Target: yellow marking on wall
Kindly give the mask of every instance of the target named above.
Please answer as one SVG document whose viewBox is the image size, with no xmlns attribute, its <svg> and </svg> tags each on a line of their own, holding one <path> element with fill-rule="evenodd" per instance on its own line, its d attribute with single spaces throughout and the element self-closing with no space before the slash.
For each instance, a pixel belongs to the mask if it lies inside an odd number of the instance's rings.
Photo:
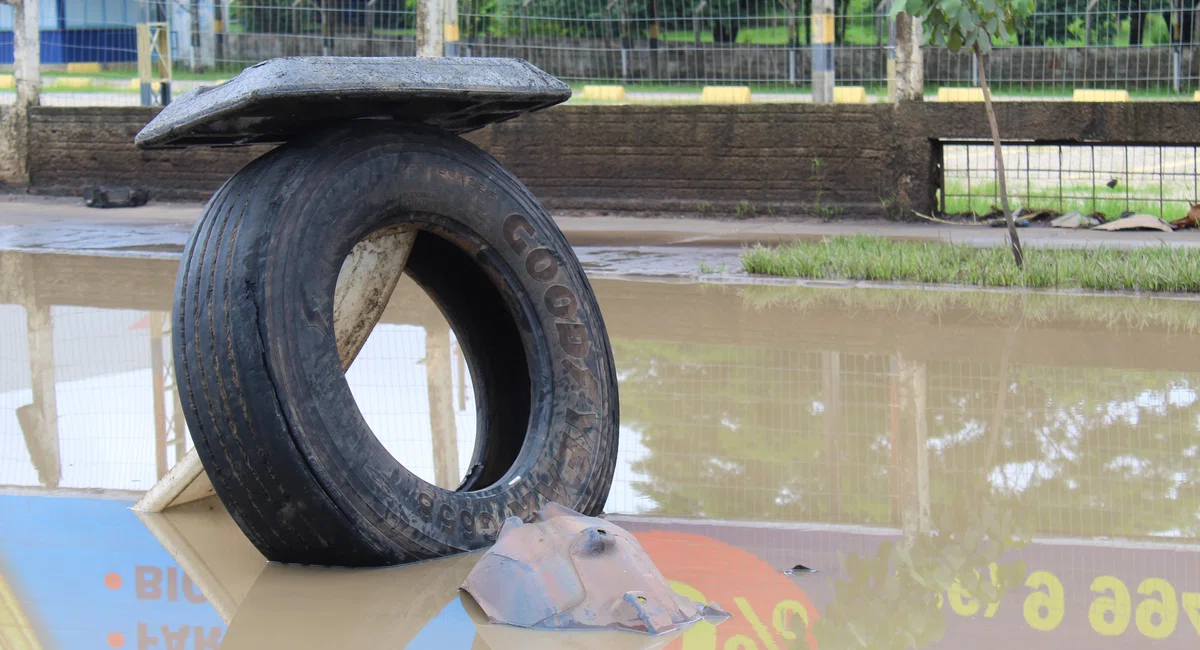
<svg viewBox="0 0 1200 650">
<path fill-rule="evenodd" d="M 98 62 L 76 62 L 67 64 L 67 72 L 73 74 L 82 74 L 99 73 L 102 71 L 101 64 Z"/>
<path fill-rule="evenodd" d="M 860 86 L 842 86 L 834 88 L 834 103 L 849 104 L 867 103 L 868 97 L 864 87 Z"/>
<path fill-rule="evenodd" d="M 1127 90 L 1104 90 L 1082 89 L 1075 89 L 1073 95 L 1073 100 L 1077 102 L 1127 102 L 1131 100 Z"/>
<path fill-rule="evenodd" d="M 747 86 L 705 86 L 702 91 L 701 98 L 701 103 L 706 104 L 742 104 L 751 102 L 751 89 Z"/>
<path fill-rule="evenodd" d="M 626 91 L 623 85 L 585 85 L 578 97 L 585 100 L 610 101 L 626 101 Z"/>
<path fill-rule="evenodd" d="M 822 14 L 813 14 L 811 22 L 812 24 L 812 44 L 832 44 L 835 40 L 835 22 L 833 14 L 824 13 Z"/>
<path fill-rule="evenodd" d="M 945 102 L 980 102 L 984 101 L 984 97 L 982 89 L 978 88 L 955 88 L 941 87 L 938 91 L 938 101 Z"/>
</svg>

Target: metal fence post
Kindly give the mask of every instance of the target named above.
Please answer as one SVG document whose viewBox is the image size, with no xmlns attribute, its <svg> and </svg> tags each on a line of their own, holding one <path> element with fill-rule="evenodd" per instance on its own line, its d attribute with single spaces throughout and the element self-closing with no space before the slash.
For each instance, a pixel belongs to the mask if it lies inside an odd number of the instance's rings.
<svg viewBox="0 0 1200 650">
<path fill-rule="evenodd" d="M 417 11 L 416 48 L 418 56 L 429 57 L 441 57 L 444 53 L 444 19 L 443 0 L 417 0 Z"/>
<path fill-rule="evenodd" d="M 812 29 L 812 68 L 813 102 L 818 103 L 833 103 L 835 79 L 833 44 L 835 32 L 834 9 L 834 0 L 813 0 Z"/>
<path fill-rule="evenodd" d="M 788 66 L 788 83 L 794 87 L 798 82 L 797 57 L 797 52 L 799 44 L 799 27 L 797 18 L 797 0 L 791 0 L 788 4 L 788 34 L 787 38 Z"/>
<path fill-rule="evenodd" d="M 444 25 L 444 55 L 448 57 L 459 56 L 458 43 L 460 39 L 459 17 L 458 0 L 443 0 L 445 12 Z"/>
<path fill-rule="evenodd" d="M 897 23 L 895 19 L 888 19 L 888 45 L 886 55 L 887 99 L 889 103 L 895 103 L 897 100 L 897 67 L 896 55 L 897 47 Z"/>
<path fill-rule="evenodd" d="M 620 0 L 620 13 L 621 19 L 620 24 L 621 46 L 621 77 L 623 81 L 629 81 L 631 76 L 630 65 L 630 51 L 633 46 L 633 37 L 631 33 L 629 0 Z"/>
<path fill-rule="evenodd" d="M 896 81 L 896 101 L 922 101 L 924 94 L 924 75 L 921 42 L 923 38 L 922 19 L 901 12 L 895 20 L 896 40 Z"/>
<path fill-rule="evenodd" d="M 656 82 L 662 81 L 659 70 L 659 53 L 660 27 L 657 16 L 658 10 L 658 0 L 649 0 L 647 7 L 649 15 L 648 35 L 649 45 L 649 74 L 651 79 Z"/>
</svg>

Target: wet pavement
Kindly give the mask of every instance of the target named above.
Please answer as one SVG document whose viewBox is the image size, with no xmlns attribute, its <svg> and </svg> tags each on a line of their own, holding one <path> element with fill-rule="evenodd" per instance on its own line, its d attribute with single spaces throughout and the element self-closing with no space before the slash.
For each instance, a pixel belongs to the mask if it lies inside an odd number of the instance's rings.
<svg viewBox="0 0 1200 650">
<path fill-rule="evenodd" d="M 606 509 L 611 519 L 635 534 L 679 594 L 723 606 L 734 618 L 716 627 L 701 622 L 678 637 L 651 638 L 628 633 L 546 633 L 492 627 L 457 590 L 479 553 L 395 569 L 353 570 L 267 565 L 214 499 L 155 515 L 136 515 L 128 507 L 190 447 L 172 390 L 168 319 L 177 261 L 150 239 L 100 255 L 0 250 L 0 647 L 61 649 L 340 648 L 677 648 L 681 650 L 823 648 L 1197 648 L 1200 630 L 1200 303 L 1190 299 L 775 284 L 697 283 L 668 271 L 737 252 L 613 248 L 582 249 L 613 341 L 622 403 L 618 468 Z M 361 411 L 390 452 L 425 480 L 446 484 L 466 468 L 474 432 L 473 393 L 459 353 L 442 317 L 413 284 L 404 280 L 348 377 Z M 428 355 L 450 355 L 454 430 L 434 430 L 428 417 Z M 640 266 L 662 269 L 662 278 L 612 277 Z M 448 446 L 457 450 L 459 463 L 438 463 Z"/>
<path fill-rule="evenodd" d="M 802 239 L 861 234 L 870 234 L 900 240 L 953 242 L 981 246 L 1006 245 L 1006 230 L 982 225 L 948 225 L 929 222 L 899 222 L 850 218 L 835 220 L 808 218 L 714 218 L 710 216 L 667 214 L 634 216 L 592 212 L 554 212 L 554 218 L 574 247 L 638 248 L 738 248 L 755 244 L 776 245 Z M 204 209 L 201 203 L 164 203 L 156 201 L 139 208 L 94 209 L 85 207 L 79 198 L 48 197 L 0 194 L 0 248 L 34 248 L 45 250 L 181 250 L 191 226 Z M 1158 231 L 1120 231 L 1108 232 L 1040 227 L 1021 228 L 1022 244 L 1029 247 L 1066 247 L 1103 246 L 1126 248 L 1149 246 L 1200 246 L 1200 229 L 1190 229 L 1166 233 Z"/>
</svg>

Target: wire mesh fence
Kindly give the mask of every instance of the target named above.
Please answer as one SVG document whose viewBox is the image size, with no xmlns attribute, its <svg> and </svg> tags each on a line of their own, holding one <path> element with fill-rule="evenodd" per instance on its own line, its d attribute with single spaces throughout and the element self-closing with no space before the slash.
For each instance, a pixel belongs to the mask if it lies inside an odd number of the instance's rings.
<svg viewBox="0 0 1200 650">
<path fill-rule="evenodd" d="M 577 87 L 576 101 L 585 101 L 584 85 L 623 84 L 626 101 L 655 102 L 699 101 L 704 85 L 749 87 L 753 101 L 809 101 L 812 59 L 812 0 L 444 0 L 446 54 L 458 56 L 514 56 L 526 59 Z M 65 3 L 41 2 L 45 104 L 58 105 L 137 105 L 139 99 L 137 23 L 166 25 L 174 94 L 229 78 L 248 65 L 280 56 L 409 56 L 416 51 L 417 0 L 74 0 Z M 1068 98 L 1076 88 L 1128 89 L 1137 98 L 1191 98 L 1200 80 L 1197 7 L 1149 0 L 1054 0 L 1040 3 L 1035 17 L 1007 42 L 997 43 L 985 66 L 998 98 Z M 834 57 L 837 85 L 865 88 L 867 101 L 885 101 L 895 38 L 887 0 L 838 0 L 835 4 Z M 973 55 L 924 43 L 923 68 L 927 94 L 933 99 L 939 87 L 972 86 L 979 80 Z M 0 65 L 12 62 L 12 8 L 0 5 Z M 0 101 L 11 94 L 0 82 Z"/>
<path fill-rule="evenodd" d="M 1200 146 L 1141 146 L 1086 144 L 1055 145 L 1009 144 L 1002 147 L 1010 200 L 1029 212 L 1048 211 L 1058 213 L 1077 211 L 1085 215 L 1097 214 L 1109 220 L 1131 213 L 1151 214 L 1169 221 L 1186 216 L 1192 205 L 1200 202 Z M 942 214 L 982 216 L 995 213 L 1000 202 L 996 175 L 994 147 L 991 143 L 941 142 L 941 171 L 938 190 L 938 207 Z"/>
<path fill-rule="evenodd" d="M 997 47 L 986 62 L 986 73 L 993 92 L 1002 97 L 1070 98 L 1075 89 L 1122 89 L 1139 97 L 1164 99 L 1174 96 L 1191 98 L 1200 74 L 1197 46 L 1196 7 L 1177 3 L 1124 0 L 1053 0 L 1038 3 L 1038 11 L 1022 30 Z M 969 86 L 978 84 L 977 61 L 971 53 L 954 53 L 942 47 L 926 50 L 925 79 L 930 86 Z"/>
</svg>

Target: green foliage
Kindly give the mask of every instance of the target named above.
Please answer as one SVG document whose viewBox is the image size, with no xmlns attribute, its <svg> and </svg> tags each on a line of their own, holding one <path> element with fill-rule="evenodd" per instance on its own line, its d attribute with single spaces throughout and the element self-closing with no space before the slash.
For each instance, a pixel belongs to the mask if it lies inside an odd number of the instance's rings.
<svg viewBox="0 0 1200 650">
<path fill-rule="evenodd" d="M 977 49 L 985 54 L 991 51 L 993 39 L 1004 41 L 1018 32 L 1019 28 L 1034 14 L 1035 0 L 893 0 L 892 13 L 893 17 L 901 13 L 921 17 L 933 43 L 946 46 L 953 51 Z"/>
<path fill-rule="evenodd" d="M 1005 593 L 1021 585 L 1027 570 L 1021 560 L 1000 563 L 1003 554 L 1027 544 L 1012 509 L 1000 507 L 989 494 L 979 494 L 968 500 L 960 491 L 940 519 L 938 532 L 918 534 L 897 544 L 887 541 L 878 546 L 874 558 L 853 553 L 839 556 L 845 577 L 835 584 L 835 599 L 814 626 L 814 635 L 820 648 L 838 650 L 904 650 L 931 646 L 941 640 L 945 630 L 944 598 L 957 601 L 958 606 L 981 612 L 998 605 Z"/>
<path fill-rule="evenodd" d="M 1200 293 L 1200 249 L 1164 245 L 1134 249 L 1103 247 L 1052 249 L 1041 248 L 1027 252 L 1024 270 L 1007 264 L 1005 247 L 978 247 L 962 244 L 893 241 L 886 238 L 858 235 L 799 242 L 775 248 L 755 247 L 742 252 L 742 265 L 747 272 L 755 274 L 822 279 L 840 279 L 1040 288 L 1181 292 Z"/>
<path fill-rule="evenodd" d="M 416 0 L 377 0 L 368 7 L 366 0 L 306 0 L 298 3 L 293 0 L 235 0 L 229 4 L 229 16 L 232 22 L 241 23 L 241 32 L 255 34 L 313 34 L 321 32 L 323 19 L 328 19 L 334 33 L 356 33 L 364 31 L 370 26 L 377 30 L 400 30 L 415 28 Z"/>
</svg>

